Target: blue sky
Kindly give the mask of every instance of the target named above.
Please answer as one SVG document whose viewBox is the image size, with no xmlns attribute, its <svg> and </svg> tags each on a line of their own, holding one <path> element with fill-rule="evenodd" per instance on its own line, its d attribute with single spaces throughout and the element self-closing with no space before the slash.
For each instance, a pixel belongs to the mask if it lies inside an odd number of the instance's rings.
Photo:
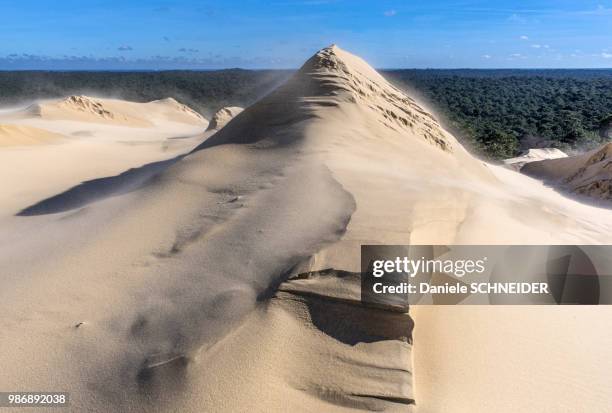
<svg viewBox="0 0 612 413">
<path fill-rule="evenodd" d="M 481 68 L 612 67 L 612 1 L 568 0 L 537 0 L 533 1 L 385 0 L 373 1 L 343 0 L 194 1 L 66 0 L 0 0 L 0 69 L 211 69 L 231 67 L 256 68 L 295 68 L 320 48 L 333 43 L 362 56 L 378 68 Z"/>
</svg>

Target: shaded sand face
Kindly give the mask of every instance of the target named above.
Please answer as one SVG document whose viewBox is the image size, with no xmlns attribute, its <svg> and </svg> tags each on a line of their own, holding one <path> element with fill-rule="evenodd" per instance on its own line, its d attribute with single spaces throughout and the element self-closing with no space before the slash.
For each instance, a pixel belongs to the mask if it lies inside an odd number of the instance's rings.
<svg viewBox="0 0 612 413">
<path fill-rule="evenodd" d="M 604 411 L 612 402 L 608 384 L 612 364 L 606 356 L 612 335 L 607 329 L 587 330 L 586 325 L 603 326 L 611 315 L 603 308 L 557 309 L 466 307 L 418 307 L 409 315 L 389 308 L 371 309 L 359 303 L 358 269 L 360 244 L 441 244 L 608 243 L 612 241 L 612 212 L 568 200 L 535 180 L 476 160 L 415 101 L 389 84 L 364 61 L 334 46 L 319 51 L 284 85 L 244 111 L 189 152 L 170 162 L 127 171 L 119 177 L 86 183 L 23 207 L 21 216 L 4 217 L 0 236 L 2 340 L 0 388 L 53 388 L 71 390 L 73 411 L 354 411 L 358 410 L 483 412 L 548 411 Z"/>
<path fill-rule="evenodd" d="M 526 165 L 521 171 L 527 174 L 541 178 L 565 191 L 598 200 L 602 200 L 608 204 L 612 199 L 612 143 L 607 143 L 600 147 L 586 153 L 566 158 L 545 160 Z"/>
</svg>

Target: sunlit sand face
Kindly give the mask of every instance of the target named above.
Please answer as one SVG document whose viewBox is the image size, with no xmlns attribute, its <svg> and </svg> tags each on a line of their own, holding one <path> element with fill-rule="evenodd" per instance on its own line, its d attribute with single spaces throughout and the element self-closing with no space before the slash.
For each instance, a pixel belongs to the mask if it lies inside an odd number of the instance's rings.
<svg viewBox="0 0 612 413">
<path fill-rule="evenodd" d="M 226 124 L 204 133 L 208 122 L 172 99 L 144 104 L 80 97 L 1 115 L 0 123 L 13 125 L 2 139 L 21 143 L 34 127 L 59 137 L 24 146 L 20 144 L 0 147 L 0 176 L 9 177 L 0 198 L 0 241 L 2 340 L 0 388 L 70 390 L 74 409 L 81 411 L 247 411 L 255 404 L 260 411 L 344 411 L 351 409 L 410 411 L 416 402 L 422 412 L 601 410 L 612 403 L 608 388 L 610 361 L 602 358 L 612 342 L 606 309 L 417 307 L 409 315 L 384 308 L 373 311 L 359 301 L 360 244 L 548 244 L 612 242 L 612 211 L 571 200 L 536 180 L 476 159 L 417 102 L 390 84 L 361 59 L 335 46 L 317 52 L 289 82 L 244 111 L 230 110 L 217 118 Z"/>
</svg>

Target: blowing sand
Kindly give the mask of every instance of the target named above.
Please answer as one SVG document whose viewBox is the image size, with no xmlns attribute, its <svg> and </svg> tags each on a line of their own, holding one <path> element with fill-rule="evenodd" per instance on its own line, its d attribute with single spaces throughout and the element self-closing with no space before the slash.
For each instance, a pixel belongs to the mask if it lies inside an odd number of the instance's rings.
<svg viewBox="0 0 612 413">
<path fill-rule="evenodd" d="M 187 154 L 168 162 L 129 171 L 119 177 L 87 182 L 45 200 L 46 194 L 20 210 L 20 215 L 1 218 L 0 261 L 3 269 L 0 302 L 2 341 L 0 387 L 18 390 L 42 388 L 71 391 L 73 411 L 352 411 L 365 409 L 427 412 L 606 411 L 612 402 L 609 386 L 611 332 L 604 327 L 612 315 L 606 308 L 417 307 L 409 315 L 392 309 L 369 309 L 360 304 L 358 284 L 359 246 L 365 243 L 501 244 L 608 243 L 612 242 L 612 212 L 571 201 L 535 180 L 473 158 L 422 106 L 389 84 L 364 61 L 334 46 L 319 51 L 284 85 L 245 110 Z"/>
<path fill-rule="evenodd" d="M 554 159 L 532 163 L 522 168 L 521 172 L 538 177 L 569 192 L 597 199 L 612 201 L 612 143 L 608 143 L 598 148 L 583 154 L 561 159 Z"/>
</svg>

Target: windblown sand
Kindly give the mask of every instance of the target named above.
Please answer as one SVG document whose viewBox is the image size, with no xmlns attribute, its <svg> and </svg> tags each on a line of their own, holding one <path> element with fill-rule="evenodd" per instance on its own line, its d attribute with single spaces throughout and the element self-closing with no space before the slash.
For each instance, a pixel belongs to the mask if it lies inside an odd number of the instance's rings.
<svg viewBox="0 0 612 413">
<path fill-rule="evenodd" d="M 586 153 L 560 159 L 550 159 L 531 163 L 521 168 L 521 172 L 543 179 L 549 183 L 571 193 L 606 201 L 612 201 L 612 143 L 608 143 Z"/>
<path fill-rule="evenodd" d="M 536 180 L 475 159 L 415 101 L 389 84 L 364 61 L 334 46 L 319 51 L 284 85 L 238 115 L 186 155 L 62 190 L 20 195 L 20 181 L 10 181 L 5 210 L 18 215 L 0 217 L 0 261 L 3 269 L 0 293 L 1 389 L 70 390 L 73 411 L 262 411 L 336 411 L 375 410 L 431 412 L 606 411 L 612 403 L 610 384 L 612 332 L 607 328 L 612 311 L 604 307 L 417 307 L 409 315 L 392 309 L 364 307 L 359 300 L 359 248 L 361 244 L 500 244 L 611 243 L 612 212 L 569 200 Z M 87 170 L 77 162 L 64 160 L 66 169 Z"/>
</svg>

